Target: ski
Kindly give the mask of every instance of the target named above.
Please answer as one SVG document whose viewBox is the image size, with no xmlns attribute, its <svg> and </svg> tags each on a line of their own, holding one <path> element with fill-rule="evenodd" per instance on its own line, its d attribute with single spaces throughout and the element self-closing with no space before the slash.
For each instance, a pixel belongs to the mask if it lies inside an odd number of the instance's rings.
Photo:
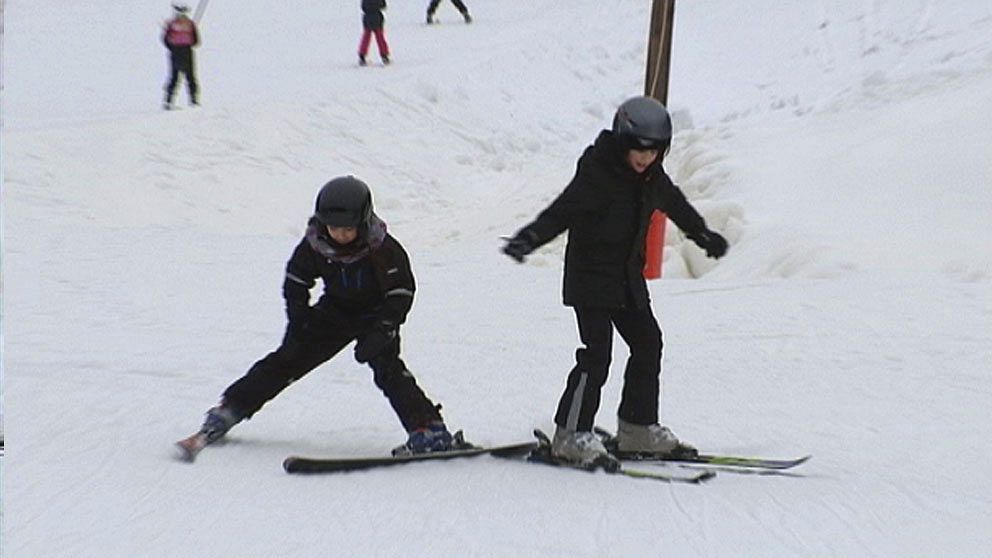
<svg viewBox="0 0 992 558">
<path fill-rule="evenodd" d="M 209 443 L 206 434 L 198 432 L 175 443 L 179 451 L 178 459 L 188 462 L 193 462 L 197 456 Z"/>
<path fill-rule="evenodd" d="M 588 464 L 578 463 L 557 458 L 551 453 L 551 443 L 549 437 L 541 430 L 535 429 L 534 434 L 538 440 L 537 446 L 527 458 L 529 462 L 590 472 L 602 471 L 608 474 L 660 481 L 670 483 L 680 483 L 699 484 L 716 476 L 716 472 L 711 470 L 694 470 L 650 471 L 629 469 L 614 459 L 605 456 Z"/>
<path fill-rule="evenodd" d="M 499 457 L 511 457 L 524 456 L 537 446 L 537 442 L 526 442 L 497 446 L 479 447 L 468 444 L 453 450 L 408 455 L 363 457 L 318 458 L 291 456 L 284 459 L 283 468 L 288 473 L 329 473 L 355 471 L 427 461 L 447 460 L 485 455 L 491 455 Z M 460 438 L 460 432 L 455 436 Z"/>
<path fill-rule="evenodd" d="M 807 455 L 792 459 L 775 459 L 760 457 L 751 457 L 702 453 L 694 455 L 674 456 L 659 457 L 654 455 L 646 454 L 620 452 L 617 448 L 617 442 L 614 434 L 600 427 L 594 427 L 595 433 L 600 436 L 608 450 L 621 461 L 671 462 L 730 467 L 782 470 L 792 468 L 808 461 L 813 456 Z"/>
</svg>

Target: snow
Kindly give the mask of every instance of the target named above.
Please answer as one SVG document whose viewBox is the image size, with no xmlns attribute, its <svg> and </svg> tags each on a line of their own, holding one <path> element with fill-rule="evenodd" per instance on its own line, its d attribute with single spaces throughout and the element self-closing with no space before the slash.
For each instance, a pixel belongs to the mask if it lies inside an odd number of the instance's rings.
<svg viewBox="0 0 992 558">
<path fill-rule="evenodd" d="M 169 4 L 144 0 L 84 2 L 6 0 L 3 77 L 3 412 L 10 449 L 3 458 L 3 551 L 11 557 L 340 556 L 992 556 L 992 449 L 992 377 L 992 5 L 983 0 L 679 2 L 670 104 L 681 126 L 666 167 L 709 221 L 733 242 L 729 256 L 715 263 L 670 229 L 663 278 L 649 285 L 666 341 L 661 416 L 681 437 L 711 451 L 775 457 L 815 455 L 792 476 L 720 474 L 705 486 L 674 485 L 557 470 L 487 458 L 320 477 L 287 476 L 279 466 L 285 455 L 381 455 L 404 437 L 368 371 L 343 354 L 291 387 L 191 466 L 173 460 L 171 442 L 194 431 L 221 391 L 278 342 L 284 324 L 280 291 L 284 262 L 300 237 L 316 191 L 331 176 L 354 173 L 372 184 L 378 211 L 411 254 L 420 289 L 404 335 L 404 357 L 428 393 L 443 404 L 448 423 L 481 444 L 525 441 L 536 426 L 547 430 L 577 343 L 572 311 L 560 305 L 561 238 L 519 266 L 498 252 L 500 239 L 531 219 L 569 180 L 578 154 L 609 121 L 616 104 L 641 90 L 650 2 L 628 0 L 573 0 L 552 5 L 524 0 L 470 0 L 475 23 L 466 27 L 450 4 L 442 4 L 440 26 L 423 25 L 423 2 L 393 3 L 385 16 L 395 64 L 358 69 L 354 53 L 360 31 L 358 6 L 303 0 L 287 8 L 256 0 L 209 3 L 198 53 L 203 107 L 166 113 L 158 109 L 166 58 L 157 36 Z M 598 422 L 612 429 L 626 350 L 619 342 Z"/>
</svg>

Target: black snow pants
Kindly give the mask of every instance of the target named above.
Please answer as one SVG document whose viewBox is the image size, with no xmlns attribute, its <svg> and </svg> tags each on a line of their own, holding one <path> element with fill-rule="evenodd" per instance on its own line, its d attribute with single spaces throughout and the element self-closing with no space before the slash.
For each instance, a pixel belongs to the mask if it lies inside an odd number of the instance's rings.
<svg viewBox="0 0 992 558">
<path fill-rule="evenodd" d="M 349 343 L 363 334 L 367 329 L 337 322 L 312 324 L 305 335 L 295 337 L 288 329 L 280 347 L 257 362 L 239 379 L 226 389 L 223 395 L 225 403 L 245 416 L 250 417 L 285 388 L 337 354 Z M 372 370 L 375 384 L 383 392 L 406 431 L 410 432 L 434 420 L 440 420 L 439 410 L 420 388 L 400 357 L 400 341 L 398 335 L 383 352 L 368 363 Z"/>
<path fill-rule="evenodd" d="M 436 11 L 441 1 L 442 0 L 431 0 L 427 10 L 428 15 L 433 15 Z M 463 15 L 468 12 L 468 9 L 461 0 L 451 0 L 454 5 Z"/>
<path fill-rule="evenodd" d="M 195 74 L 193 51 L 191 47 L 175 47 L 170 50 L 170 76 L 165 88 L 165 102 L 171 103 L 177 86 L 180 74 L 184 75 L 188 87 L 189 97 L 192 103 L 198 103 L 198 85 Z"/>
<path fill-rule="evenodd" d="M 662 349 L 662 333 L 650 308 L 640 309 L 612 309 L 575 307 L 575 311 L 581 340 L 585 347 L 576 350 L 576 365 L 569 374 L 565 390 L 560 400 L 555 417 L 555 423 L 562 428 L 575 431 L 590 431 L 594 425 L 595 417 L 600 405 L 601 390 L 607 379 L 611 362 L 614 327 L 628 346 L 630 353 L 626 366 L 618 416 L 626 422 L 643 425 L 657 423 Z"/>
</svg>

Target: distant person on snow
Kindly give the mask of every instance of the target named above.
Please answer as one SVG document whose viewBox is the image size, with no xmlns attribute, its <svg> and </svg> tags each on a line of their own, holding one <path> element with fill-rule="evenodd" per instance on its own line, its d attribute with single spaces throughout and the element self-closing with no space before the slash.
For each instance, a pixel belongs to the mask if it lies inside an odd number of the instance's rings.
<svg viewBox="0 0 992 558">
<path fill-rule="evenodd" d="M 176 15 L 168 22 L 163 30 L 162 41 L 170 53 L 170 77 L 165 87 L 165 96 L 163 108 L 170 111 L 173 107 L 173 98 L 180 74 L 184 74 L 188 88 L 190 105 L 198 105 L 198 85 L 195 73 L 193 47 L 199 46 L 199 36 L 195 22 L 188 17 L 189 8 L 185 5 L 177 4 L 172 6 Z"/>
<path fill-rule="evenodd" d="M 363 31 L 360 41 L 358 53 L 360 65 L 365 66 L 367 62 L 366 58 L 369 48 L 372 35 L 374 35 L 382 63 L 388 65 L 390 61 L 390 53 L 388 44 L 385 37 L 384 28 L 384 16 L 382 12 L 387 8 L 385 0 L 362 0 L 361 6 L 363 13 Z"/>
<path fill-rule="evenodd" d="M 567 461 L 590 463 L 609 454 L 600 440 L 592 431 L 611 361 L 614 328 L 630 348 L 618 414 L 618 451 L 666 456 L 697 453 L 695 449 L 681 442 L 667 427 L 658 424 L 662 343 L 662 333 L 653 314 L 644 276 L 646 233 L 652 212 L 660 209 L 710 257 L 721 258 L 729 247 L 723 236 L 707 228 L 706 222 L 664 172 L 661 162 L 669 147 L 673 129 L 668 111 L 659 101 L 646 97 L 634 97 L 621 104 L 615 114 L 611 130 L 603 130 L 578 160 L 576 174 L 561 194 L 529 224 L 505 244 L 502 251 L 520 263 L 534 250 L 569 230 L 564 262 L 563 303 L 574 308 L 582 344 L 553 419 L 557 426 L 552 444 L 552 454 Z"/>
<path fill-rule="evenodd" d="M 354 350 L 355 361 L 370 366 L 376 386 L 381 389 L 408 435 L 405 443 L 392 451 L 396 455 L 443 451 L 464 445 L 460 435 L 452 436 L 442 419 L 439 408 L 423 392 L 400 356 L 400 328 L 413 304 L 415 284 L 407 253 L 396 239 L 387 233 L 386 225 L 373 211 L 372 196 L 367 184 L 351 175 L 332 179 L 318 192 L 314 216 L 309 219 L 305 233 L 288 262 L 282 289 L 289 321 L 280 347 L 259 361 L 224 391 L 220 405 L 210 409 L 200 431 L 210 443 L 219 439 L 235 424 L 254 415 L 267 401 L 357 340 Z M 310 305 L 310 290 L 319 278 L 323 284 L 323 293 L 315 305 Z"/>
<path fill-rule="evenodd" d="M 451 0 L 454 5 L 459 11 L 463 17 L 466 24 L 472 23 L 472 18 L 467 8 L 462 0 Z M 441 0 L 431 0 L 431 1 L 427 9 L 426 24 L 432 24 L 436 22 L 434 16 Z"/>
</svg>

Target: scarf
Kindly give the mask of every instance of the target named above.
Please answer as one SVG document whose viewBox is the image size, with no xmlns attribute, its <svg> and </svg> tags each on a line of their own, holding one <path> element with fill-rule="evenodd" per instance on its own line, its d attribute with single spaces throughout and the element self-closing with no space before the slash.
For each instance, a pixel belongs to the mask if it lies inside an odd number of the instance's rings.
<svg viewBox="0 0 992 558">
<path fill-rule="evenodd" d="M 325 226 L 314 217 L 308 223 L 305 236 L 312 249 L 333 262 L 348 264 L 361 260 L 380 247 L 386 238 L 386 225 L 374 212 L 367 223 L 359 228 L 359 235 L 354 241 L 346 245 L 341 245 L 335 242 L 329 235 Z"/>
</svg>

